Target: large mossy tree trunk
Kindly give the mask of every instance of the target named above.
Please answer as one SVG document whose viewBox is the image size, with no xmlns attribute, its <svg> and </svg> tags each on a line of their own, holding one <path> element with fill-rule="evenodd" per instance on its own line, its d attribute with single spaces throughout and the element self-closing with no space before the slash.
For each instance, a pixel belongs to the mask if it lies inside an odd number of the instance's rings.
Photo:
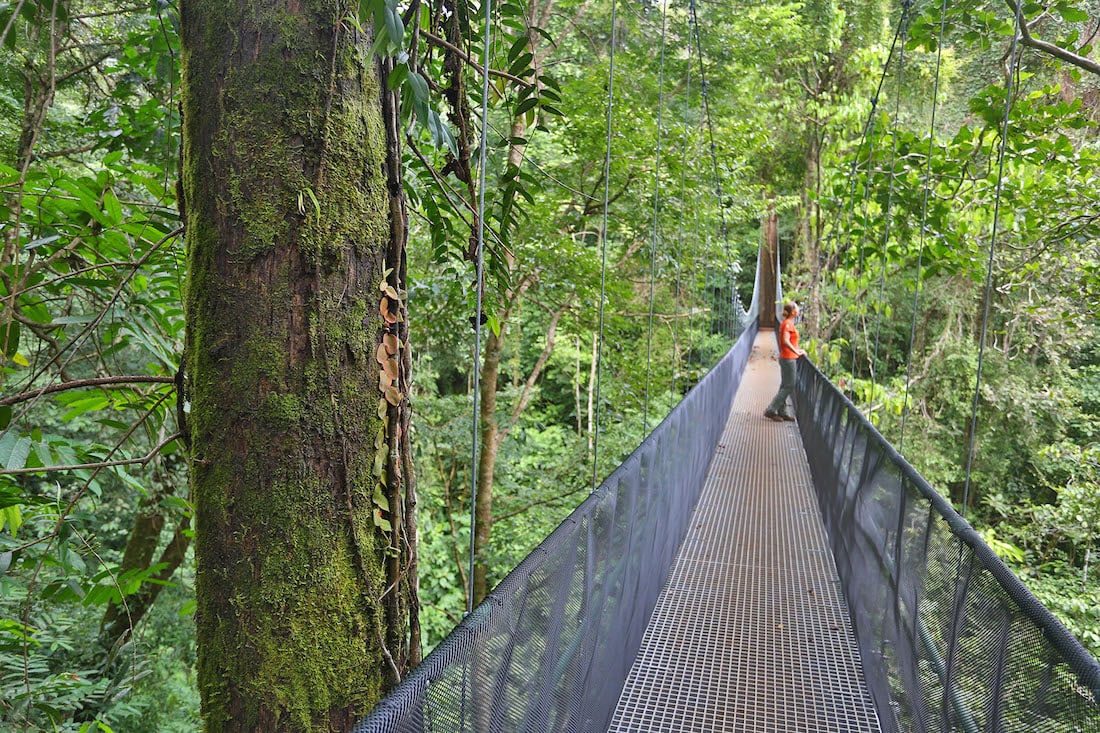
<svg viewBox="0 0 1100 733">
<path fill-rule="evenodd" d="M 196 525 L 198 678 L 206 731 L 348 731 L 417 656 L 406 641 L 415 548 L 407 481 L 407 338 L 404 302 L 404 225 L 397 202 L 401 189 L 383 117 L 394 101 L 379 85 L 380 65 L 370 56 L 370 43 L 353 20 L 359 4 L 327 0 L 184 0 L 182 7 L 184 142 L 182 180 L 188 254 L 186 383 Z"/>
</svg>

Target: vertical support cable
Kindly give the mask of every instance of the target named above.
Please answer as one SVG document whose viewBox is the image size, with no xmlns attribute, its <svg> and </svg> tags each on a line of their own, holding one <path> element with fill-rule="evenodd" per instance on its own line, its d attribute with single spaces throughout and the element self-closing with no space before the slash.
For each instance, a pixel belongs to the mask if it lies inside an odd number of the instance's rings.
<svg viewBox="0 0 1100 733">
<path fill-rule="evenodd" d="M 720 235 L 727 262 L 729 282 L 734 278 L 732 254 L 729 245 L 727 228 L 724 213 L 724 197 L 721 179 L 718 166 L 712 119 L 709 107 L 708 84 L 705 73 L 702 45 L 695 0 L 690 0 L 691 34 L 695 42 L 700 73 L 700 85 L 702 97 L 703 116 L 707 126 L 711 161 L 720 222 Z"/>
<path fill-rule="evenodd" d="M 909 353 L 906 362 L 906 374 L 898 446 L 899 454 L 903 448 L 907 422 L 909 392 L 912 376 L 912 362 L 918 311 L 919 311 L 928 206 L 931 183 L 931 162 L 934 149 L 935 132 L 942 59 L 942 53 L 947 5 L 947 0 L 942 0 L 940 24 L 937 43 L 937 53 L 929 137 L 929 142 L 923 190 L 918 253 L 912 317 L 909 340 Z"/>
<path fill-rule="evenodd" d="M 1007 140 L 1014 89 L 1013 84 L 1017 70 L 1017 47 L 1022 21 L 1022 3 L 1015 3 L 1015 28 L 1010 48 L 1009 65 L 1006 75 L 1005 96 L 1005 105 L 998 154 L 998 174 L 995 191 L 995 202 L 983 299 L 983 313 L 980 330 L 979 349 L 969 427 L 968 445 L 962 508 L 960 512 L 965 518 L 968 506 L 976 436 L 977 415 L 990 307 L 992 278 L 996 240 L 998 232 L 1002 189 L 1003 185 Z"/>
<path fill-rule="evenodd" d="M 476 521 L 477 476 L 479 468 L 479 443 L 480 423 L 479 414 L 481 320 L 483 311 L 484 265 L 485 182 L 486 176 L 489 84 L 488 71 L 490 65 L 492 0 L 484 0 L 485 17 L 484 26 L 484 52 L 482 74 L 481 138 L 479 151 L 477 245 L 475 337 L 473 360 L 473 415 L 470 508 L 470 542 L 467 604 L 466 613 L 473 611 Z"/>
<path fill-rule="evenodd" d="M 897 131 L 900 115 L 900 104 L 905 68 L 905 41 L 907 37 L 910 18 L 909 14 L 912 6 L 912 0 L 903 0 L 898 34 L 901 40 L 897 76 L 892 144 L 886 206 L 883 215 L 883 233 L 878 301 L 879 315 L 876 322 L 875 343 L 871 364 L 871 402 L 873 407 L 878 379 L 878 362 L 881 330 L 885 310 L 884 306 L 887 254 L 891 230 L 891 219 L 895 186 L 897 159 Z M 867 417 L 874 425 L 874 410 Z"/>
<path fill-rule="evenodd" d="M 606 287 L 607 248 L 611 149 L 614 94 L 615 49 L 617 38 L 617 0 L 612 0 L 608 85 L 608 101 L 607 106 L 605 156 L 603 173 L 604 179 L 604 195 L 602 221 L 600 239 L 601 245 L 600 299 L 598 317 L 598 342 L 596 360 L 596 396 L 591 488 L 593 492 L 597 486 L 601 401 L 602 361 L 602 350 L 604 334 Z"/>
<path fill-rule="evenodd" d="M 691 291 L 692 295 L 689 313 L 688 323 L 689 331 L 692 335 L 692 350 L 695 351 L 696 375 L 702 368 L 702 359 L 700 351 L 695 349 L 694 333 L 693 329 L 696 303 L 695 293 L 698 281 L 699 237 L 699 216 L 698 207 L 695 207 L 693 213 L 692 252 L 691 285 Z M 698 186 L 698 177 L 695 182 Z"/>
<path fill-rule="evenodd" d="M 878 94 L 878 89 L 875 95 L 871 100 L 871 108 L 864 124 L 862 134 L 851 163 L 849 171 L 849 181 L 848 204 L 844 213 L 844 220 L 838 228 L 835 224 L 831 235 L 835 244 L 841 238 L 838 230 L 843 230 L 845 234 L 845 248 L 849 249 L 851 245 L 851 224 L 854 217 L 855 203 L 855 194 L 859 157 L 862 151 L 864 143 L 868 141 L 868 135 L 873 125 L 874 116 L 877 112 Z M 854 360 L 854 338 L 851 345 Z M 840 360 L 838 355 L 837 364 L 837 369 L 840 368 Z M 854 362 L 853 362 L 852 375 L 854 379 Z M 879 90 L 881 90 L 881 78 Z"/>
<path fill-rule="evenodd" d="M 686 175 L 688 167 L 688 134 L 690 118 L 691 67 L 689 59 L 685 84 L 683 135 L 683 142 L 681 166 L 681 188 L 679 202 L 679 215 L 677 239 L 676 276 L 676 283 L 674 291 L 674 302 L 673 339 L 674 345 L 678 343 L 677 334 L 678 334 L 679 304 L 678 297 L 681 284 L 681 264 L 684 240 L 684 203 L 686 196 Z M 674 368 L 673 379 L 673 392 L 677 392 L 676 372 L 679 368 L 678 354 L 674 354 L 677 358 Z"/>
<path fill-rule="evenodd" d="M 868 141 L 867 183 L 863 197 L 865 206 L 870 194 L 872 175 L 872 169 L 874 162 L 876 118 L 878 104 L 888 71 L 896 49 L 901 31 L 901 24 L 895 33 L 888 56 L 884 65 L 875 94 L 872 98 L 872 105 L 864 131 L 864 139 Z M 858 323 L 853 323 L 851 344 L 852 356 L 851 376 L 854 384 L 856 378 L 858 330 Z M 859 244 L 858 274 L 861 279 L 863 275 L 865 242 L 862 237 Z M 853 197 L 851 204 L 851 211 L 854 218 L 855 205 Z M 863 141 L 861 140 L 860 146 L 857 150 L 857 160 Z M 850 243 L 851 236 L 849 231 L 848 239 Z M 860 294 L 857 299 L 863 298 Z"/>
<path fill-rule="evenodd" d="M 656 142 L 653 205 L 653 228 L 651 244 L 651 250 L 647 344 L 646 376 L 643 409 L 643 423 L 642 440 L 648 435 L 648 412 L 651 377 L 653 327 L 654 316 L 656 255 L 657 253 L 660 180 L 661 147 L 663 134 L 664 81 L 666 36 L 667 3 L 662 5 L 661 26 L 661 43 L 659 75 L 659 103 L 657 119 L 657 138 Z"/>
</svg>

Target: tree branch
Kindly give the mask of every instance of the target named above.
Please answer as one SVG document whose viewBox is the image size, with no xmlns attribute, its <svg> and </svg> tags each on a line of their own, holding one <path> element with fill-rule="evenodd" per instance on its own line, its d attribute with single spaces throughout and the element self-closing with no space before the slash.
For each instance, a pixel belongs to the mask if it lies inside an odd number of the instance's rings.
<svg viewBox="0 0 1100 733">
<path fill-rule="evenodd" d="M 431 44 L 455 54 L 481 74 L 485 73 L 484 68 L 458 47 L 444 39 L 424 30 L 420 30 L 418 35 L 422 36 Z M 504 78 L 525 88 L 531 88 L 535 85 L 508 73 L 490 68 L 488 73 L 493 76 Z"/>
<path fill-rule="evenodd" d="M 1022 44 L 1043 52 L 1084 70 L 1100 76 L 1100 63 L 1074 53 L 1051 43 L 1032 37 L 1027 23 L 1023 22 L 1019 27 L 1020 39 Z M 1015 13 L 1019 12 L 1017 3 L 1012 0 L 1006 0 L 1006 5 Z"/>
<path fill-rule="evenodd" d="M 83 379 L 54 384 L 38 389 L 25 392 L 0 399 L 0 406 L 8 406 L 35 399 L 43 395 L 80 388 L 122 384 L 152 383 L 161 384 L 174 384 L 174 377 L 166 376 L 129 375 Z"/>
<path fill-rule="evenodd" d="M 551 319 L 547 329 L 545 345 L 529 375 L 524 385 L 520 398 L 513 407 L 510 426 L 502 432 L 501 438 L 503 441 L 503 434 L 518 422 L 519 418 L 528 406 L 534 387 L 541 373 L 553 352 L 556 339 L 556 330 L 561 317 L 571 306 L 575 296 L 571 294 L 563 305 L 551 314 Z"/>
</svg>

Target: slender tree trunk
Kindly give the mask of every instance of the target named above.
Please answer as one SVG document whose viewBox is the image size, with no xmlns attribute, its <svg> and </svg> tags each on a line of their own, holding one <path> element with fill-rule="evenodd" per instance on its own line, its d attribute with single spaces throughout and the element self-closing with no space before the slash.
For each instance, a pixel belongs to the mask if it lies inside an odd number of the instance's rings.
<svg viewBox="0 0 1100 733">
<path fill-rule="evenodd" d="M 574 380 L 574 386 L 575 415 L 577 436 L 579 438 L 584 435 L 584 425 L 582 416 L 581 397 L 581 343 L 580 336 L 578 335 L 574 338 L 576 353 Z"/>
<path fill-rule="evenodd" d="M 807 279 L 807 302 L 805 307 L 807 319 L 807 335 L 818 337 L 821 331 L 822 302 L 820 292 L 821 266 L 821 247 L 817 223 L 819 218 L 820 170 L 821 145 L 820 132 L 816 125 L 809 130 L 804 158 L 805 175 L 802 196 L 801 218 L 802 272 Z"/>
<path fill-rule="evenodd" d="M 156 562 L 164 567 L 151 577 L 158 582 L 143 582 L 139 590 L 126 598 L 124 603 L 110 602 L 101 621 L 100 642 L 109 650 L 113 648 L 136 627 L 155 601 L 164 586 L 183 562 L 190 544 L 190 519 L 182 518 L 176 528 L 171 539 Z M 123 556 L 119 573 L 147 570 L 154 564 L 153 558 L 166 522 L 165 511 L 161 504 L 169 492 L 164 490 L 146 496 L 139 505 Z"/>
<path fill-rule="evenodd" d="M 184 146 L 182 180 L 189 265 L 184 396 L 190 405 L 191 479 L 196 521 L 198 680 L 206 731 L 345 731 L 376 702 L 414 655 L 405 647 L 407 602 L 393 596 L 409 593 L 409 515 L 396 482 L 412 475 L 401 455 L 407 432 L 399 434 L 407 387 L 402 221 L 395 223 L 393 180 L 386 172 L 387 141 L 377 67 L 369 53 L 371 40 L 346 21 L 359 5 L 327 0 L 238 4 L 209 0 L 184 0 L 182 8 Z"/>
<path fill-rule="evenodd" d="M 502 323 L 500 334 L 490 333 L 486 341 L 485 357 L 481 372 L 479 412 L 480 422 L 480 447 L 477 470 L 477 492 L 475 505 L 474 565 L 473 570 L 473 604 L 477 606 L 487 593 L 488 562 L 484 554 L 489 545 L 492 523 L 493 484 L 499 445 L 499 427 L 496 417 L 496 400 L 506 323 Z"/>
<path fill-rule="evenodd" d="M 768 199 L 763 231 L 763 251 L 760 263 L 759 324 L 761 328 L 774 328 L 778 326 L 776 313 L 778 280 L 779 274 L 776 267 L 776 260 L 778 249 L 778 237 L 777 218 L 773 200 Z"/>
<path fill-rule="evenodd" d="M 594 403 L 599 364 L 599 334 L 595 332 L 593 334 L 587 397 L 587 427 L 588 449 L 589 456 L 594 452 L 595 424 L 595 407 Z"/>
</svg>

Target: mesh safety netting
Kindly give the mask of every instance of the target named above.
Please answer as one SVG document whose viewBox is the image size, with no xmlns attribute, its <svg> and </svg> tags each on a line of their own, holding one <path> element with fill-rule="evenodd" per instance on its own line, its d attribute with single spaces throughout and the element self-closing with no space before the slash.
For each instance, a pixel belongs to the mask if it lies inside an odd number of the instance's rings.
<svg viewBox="0 0 1100 733">
<path fill-rule="evenodd" d="M 606 731 L 654 606 L 686 531 L 755 338 L 755 320 L 740 336 L 733 347 L 627 459 L 564 522 L 526 558 L 353 730 L 357 733 L 380 731 Z"/>
<path fill-rule="evenodd" d="M 896 452 L 848 399 L 806 359 L 799 360 L 796 413 L 820 505 L 847 600 L 869 685 L 884 731 L 1100 731 L 1100 665 L 1011 572 L 969 524 Z"/>
</svg>

